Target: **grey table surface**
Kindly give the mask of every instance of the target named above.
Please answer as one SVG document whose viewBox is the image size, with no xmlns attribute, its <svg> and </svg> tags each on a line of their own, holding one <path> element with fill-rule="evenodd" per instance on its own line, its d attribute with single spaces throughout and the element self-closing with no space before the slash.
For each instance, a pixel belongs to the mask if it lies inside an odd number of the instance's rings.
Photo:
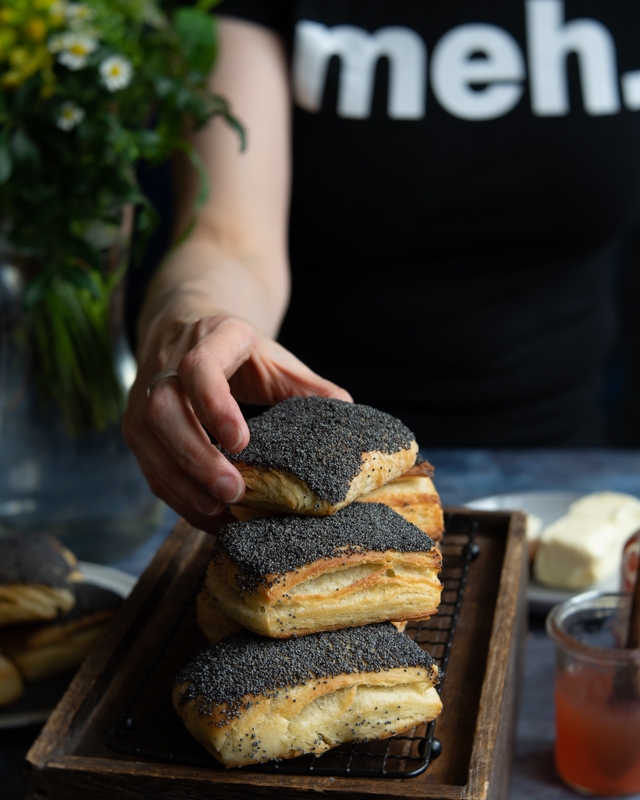
<svg viewBox="0 0 640 800">
<path fill-rule="evenodd" d="M 471 500 L 507 492 L 546 491 L 588 492 L 606 490 L 623 491 L 640 497 L 640 450 L 528 450 L 524 451 L 452 450 L 437 449 L 423 453 L 436 467 L 436 484 L 445 505 L 460 505 Z M 553 700 L 553 677 L 554 659 L 553 646 L 544 631 L 544 619 L 530 615 L 526 647 L 526 658 L 509 796 L 510 800 L 574 800 L 578 795 L 563 785 L 555 774 L 553 755 L 554 735 Z M 0 733 L 0 799 L 15 800 L 21 796 L 18 766 L 37 730 L 27 729 L 21 732 Z M 127 556 L 109 565 L 136 575 L 141 575 L 178 517 L 167 509 L 162 525 L 145 543 Z M 640 800 L 639 793 L 631 800 Z"/>
</svg>

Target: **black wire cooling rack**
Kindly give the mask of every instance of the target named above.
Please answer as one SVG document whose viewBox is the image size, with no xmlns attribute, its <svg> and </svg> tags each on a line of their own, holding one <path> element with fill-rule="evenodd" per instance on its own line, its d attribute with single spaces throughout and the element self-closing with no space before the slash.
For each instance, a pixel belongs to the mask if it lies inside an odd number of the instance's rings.
<svg viewBox="0 0 640 800">
<path fill-rule="evenodd" d="M 106 738 L 107 746 L 117 752 L 151 759 L 157 762 L 176 763 L 223 768 L 188 732 L 172 706 L 171 695 L 174 678 L 179 670 L 208 645 L 197 625 L 195 600 L 199 588 L 198 584 L 178 612 L 149 668 Z M 425 771 L 431 761 L 441 753 L 441 743 L 434 737 L 435 721 L 388 739 L 344 744 L 318 756 L 311 754 L 288 760 L 246 767 L 250 771 L 305 775 L 400 778 L 414 777 Z M 463 598 L 469 567 L 479 552 L 475 539 L 477 520 L 466 515 L 452 513 L 445 516 L 446 532 L 441 543 L 444 564 L 440 577 L 444 587 L 438 614 L 427 621 L 409 623 L 405 632 L 435 658 L 439 666 L 442 686 Z"/>
</svg>

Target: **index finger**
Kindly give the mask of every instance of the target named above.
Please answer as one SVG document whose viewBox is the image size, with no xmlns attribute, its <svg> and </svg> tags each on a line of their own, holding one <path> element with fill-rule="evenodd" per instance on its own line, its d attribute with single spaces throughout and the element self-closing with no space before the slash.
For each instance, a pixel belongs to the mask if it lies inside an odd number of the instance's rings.
<svg viewBox="0 0 640 800">
<path fill-rule="evenodd" d="M 249 357 L 255 341 L 255 334 L 250 325 L 239 319 L 224 319 L 200 336 L 194 346 L 182 359 L 178 367 L 179 377 L 190 401 L 195 414 L 204 427 L 211 433 L 224 448 L 231 452 L 240 452 L 249 442 L 249 429 L 237 403 L 231 393 L 228 380 Z"/>
</svg>

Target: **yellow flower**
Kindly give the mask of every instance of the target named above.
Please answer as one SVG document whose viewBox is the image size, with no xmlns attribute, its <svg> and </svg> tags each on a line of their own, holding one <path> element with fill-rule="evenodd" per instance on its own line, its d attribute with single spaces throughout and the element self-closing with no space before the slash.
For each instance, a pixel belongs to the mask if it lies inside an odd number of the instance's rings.
<svg viewBox="0 0 640 800">
<path fill-rule="evenodd" d="M 17 15 L 15 10 L 10 8 L 4 8 L 0 10 L 0 23 L 10 24 L 14 23 L 17 19 Z"/>
<path fill-rule="evenodd" d="M 14 70 L 10 70 L 2 75 L 2 85 L 7 88 L 16 88 L 21 85 L 24 81 L 23 74 L 19 71 Z"/>
<path fill-rule="evenodd" d="M 27 38 L 32 41 L 37 42 L 43 41 L 47 33 L 47 27 L 43 19 L 39 17 L 34 17 L 28 21 L 24 28 Z"/>
<path fill-rule="evenodd" d="M 66 7 L 64 3 L 59 0 L 55 0 L 51 2 L 48 8 L 50 20 L 54 26 L 58 27 L 63 25 L 66 19 L 66 15 L 65 11 Z M 44 2 L 49 0 L 43 0 Z"/>
<path fill-rule="evenodd" d="M 25 47 L 21 46 L 17 46 L 12 48 L 9 54 L 9 61 L 12 67 L 16 69 L 23 70 L 29 61 L 29 50 Z"/>
<path fill-rule="evenodd" d="M 0 28 L 0 61 L 8 58 L 9 52 L 14 45 L 16 40 L 16 34 L 12 29 L 6 28 Z"/>
<path fill-rule="evenodd" d="M 46 98 L 50 97 L 55 93 L 56 80 L 55 75 L 50 65 L 41 70 L 42 80 L 41 97 Z"/>
<path fill-rule="evenodd" d="M 73 22 L 78 22 L 80 23 L 90 21 L 93 17 L 93 10 L 87 5 L 83 3 L 70 2 L 67 3 L 65 11 L 67 19 Z"/>
<path fill-rule="evenodd" d="M 45 45 L 41 45 L 34 48 L 28 48 L 20 46 L 14 47 L 8 52 L 8 60 L 11 68 L 3 77 L 3 85 L 10 87 L 16 87 L 21 85 L 33 75 L 45 67 L 50 66 L 52 59 Z"/>
</svg>

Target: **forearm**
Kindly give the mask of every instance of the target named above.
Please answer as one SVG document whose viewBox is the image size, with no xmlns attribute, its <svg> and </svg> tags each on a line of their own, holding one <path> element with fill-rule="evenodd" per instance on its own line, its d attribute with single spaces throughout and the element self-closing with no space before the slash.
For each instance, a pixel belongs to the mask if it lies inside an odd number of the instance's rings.
<svg viewBox="0 0 640 800">
<path fill-rule="evenodd" d="M 149 287 L 139 322 L 139 339 L 141 351 L 145 351 L 163 331 L 216 314 L 229 314 L 242 317 L 250 322 L 261 332 L 270 337 L 275 337 L 285 312 L 289 294 L 289 278 L 284 256 L 277 254 L 266 256 L 235 252 L 229 247 L 224 247 L 215 237 L 195 230 L 191 237 L 164 262 Z"/>
</svg>

